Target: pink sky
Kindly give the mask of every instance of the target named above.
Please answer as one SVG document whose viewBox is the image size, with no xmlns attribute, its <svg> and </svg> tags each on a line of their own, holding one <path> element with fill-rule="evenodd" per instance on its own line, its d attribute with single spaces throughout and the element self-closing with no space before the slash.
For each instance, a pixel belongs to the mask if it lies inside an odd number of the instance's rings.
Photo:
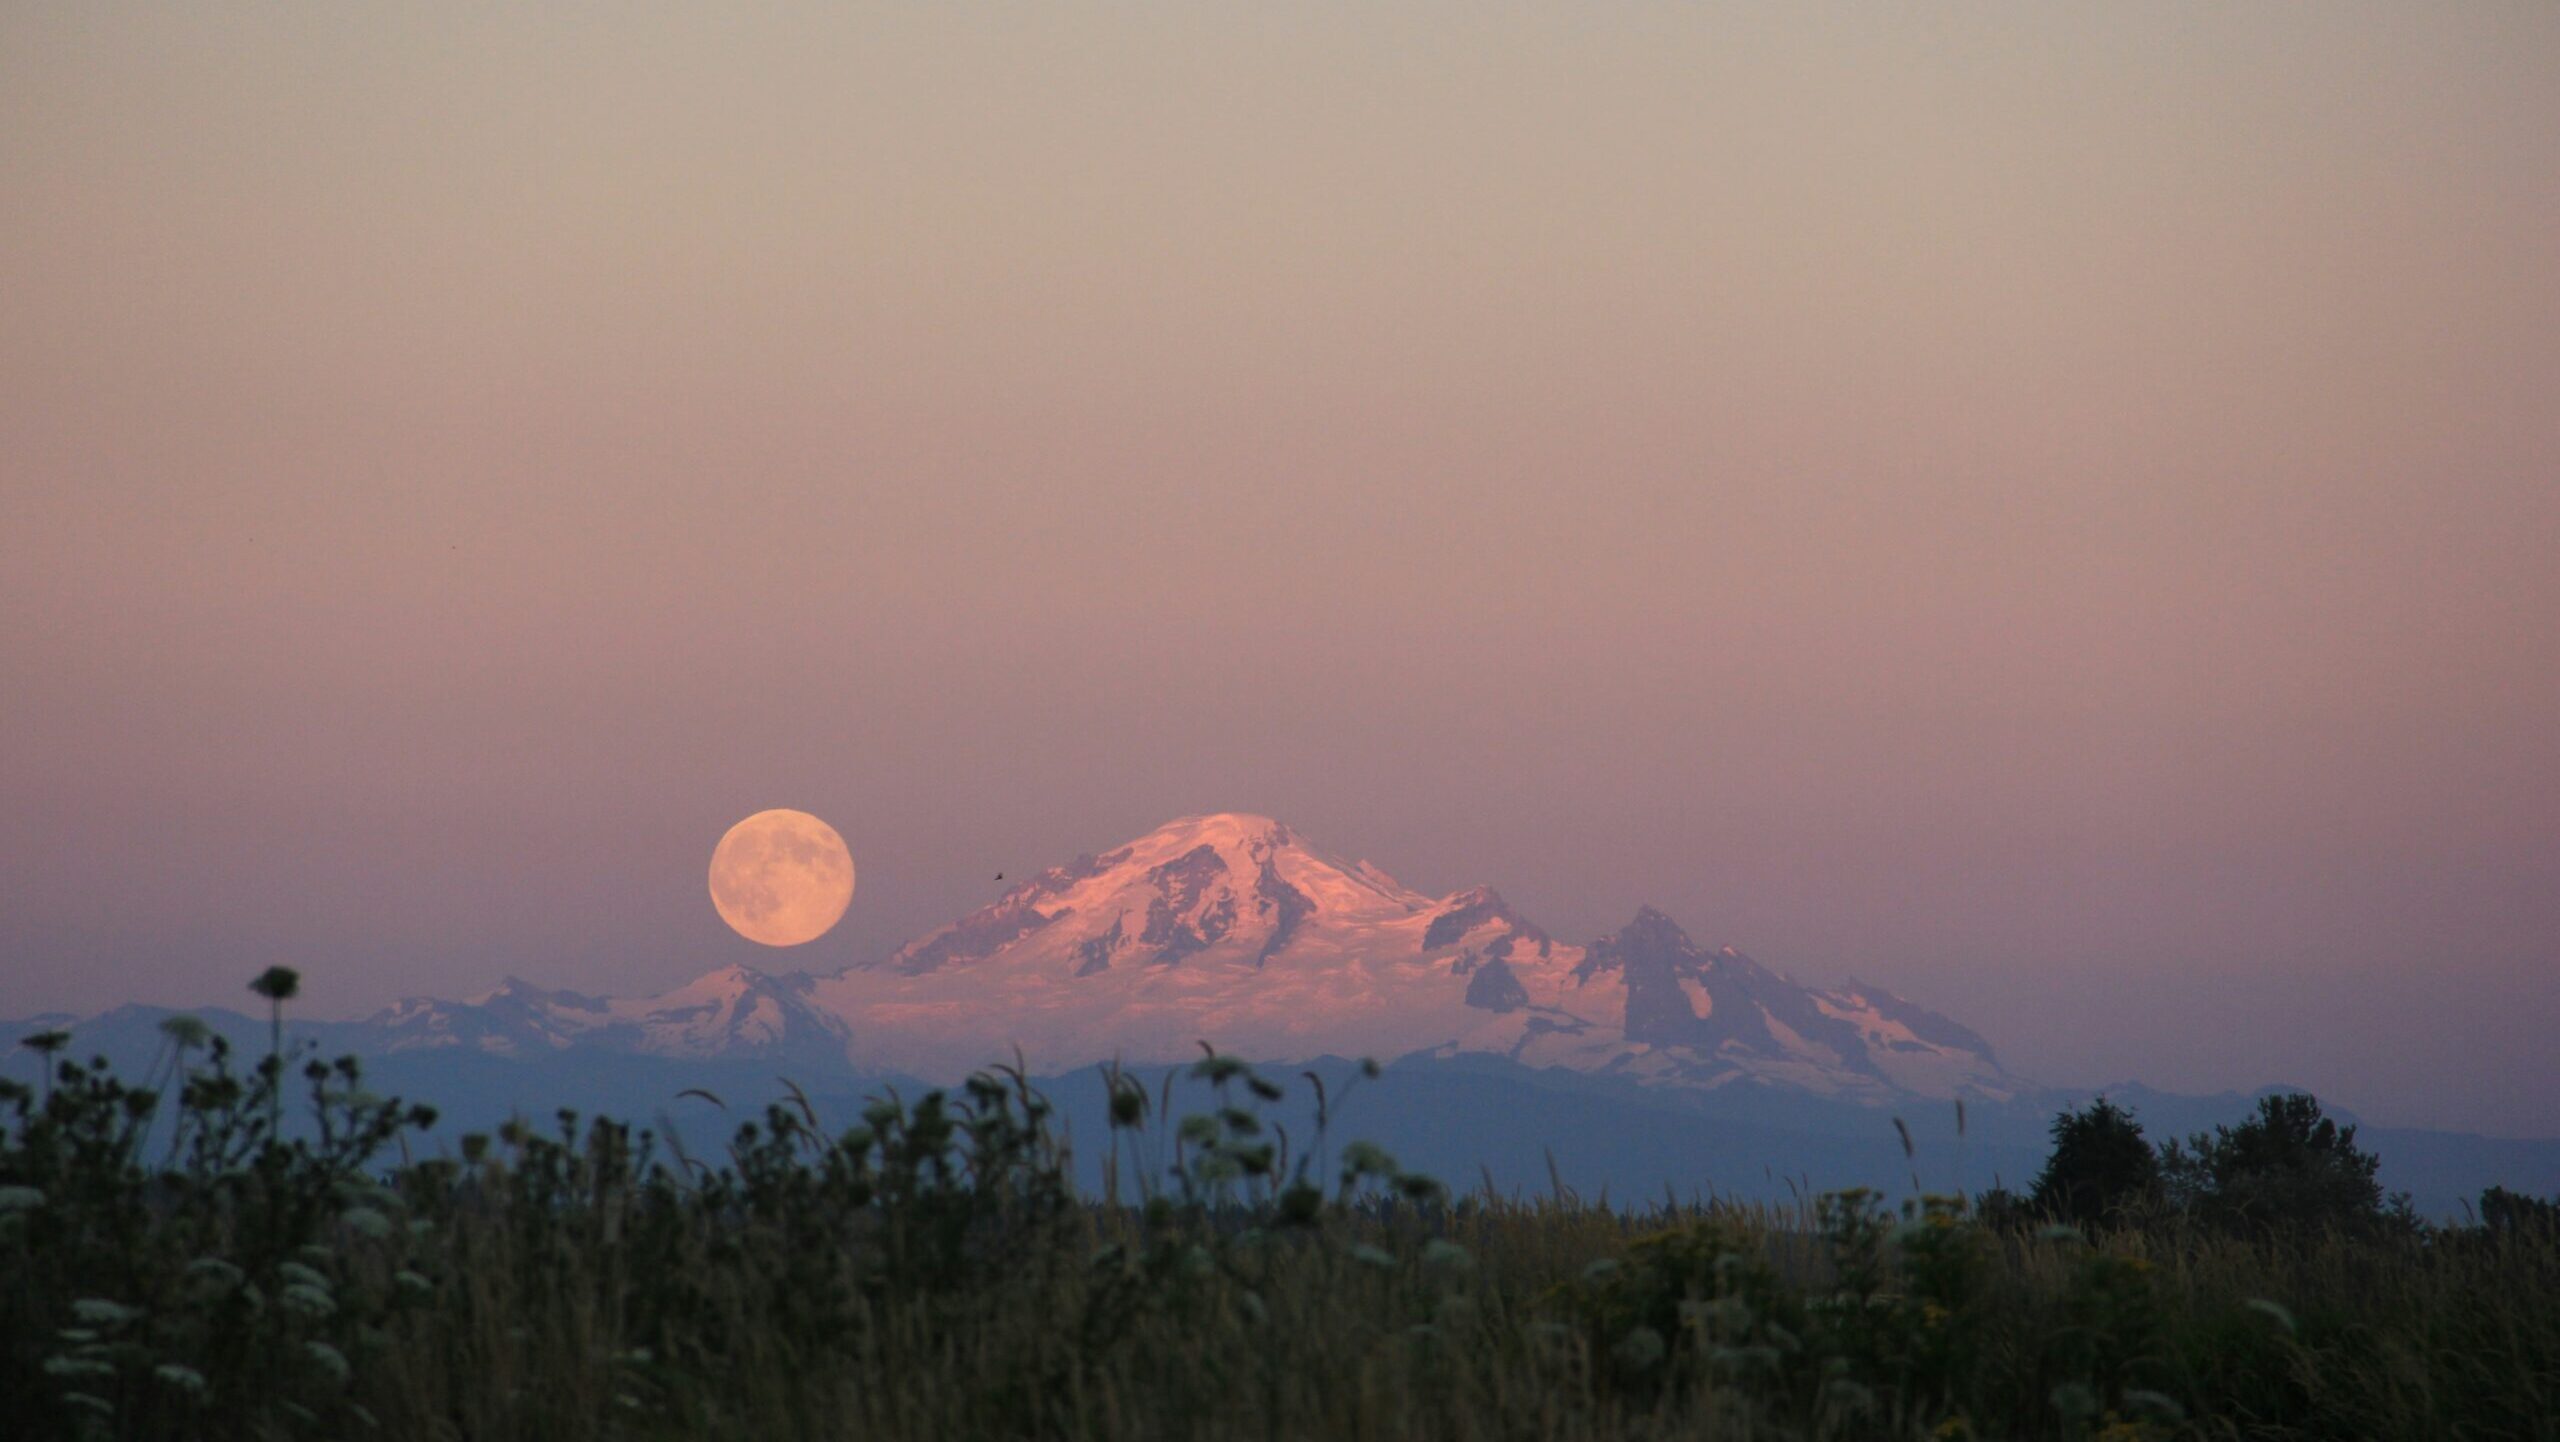
<svg viewBox="0 0 2560 1442">
<path fill-rule="evenodd" d="M 239 1000 L 249 973 L 291 960 L 323 1014 L 498 980 L 648 992 L 730 959 L 832 970 L 988 899 L 991 883 L 1204 809 L 1259 810 L 1435 892 L 1484 881 L 1571 939 L 1615 928 L 1643 901 L 1808 979 L 1862 974 L 1970 1022 L 2031 1077 L 2200 1089 L 2295 1081 L 2375 1118 L 2560 1135 L 2560 62 L 2560 9 L 2540 5 L 2247 7 L 1343 6 L 182 7 L 13 4 L 0 48 L 0 1012 Z M 729 823 L 769 805 L 811 809 L 845 833 L 863 880 L 843 927 L 786 956 L 730 938 L 703 896 L 702 865 Z"/>
</svg>

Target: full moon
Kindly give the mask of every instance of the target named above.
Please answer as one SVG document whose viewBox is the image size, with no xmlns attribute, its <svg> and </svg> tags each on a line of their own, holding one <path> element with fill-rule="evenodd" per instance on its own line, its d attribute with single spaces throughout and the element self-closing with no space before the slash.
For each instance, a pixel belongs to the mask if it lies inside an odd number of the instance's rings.
<svg viewBox="0 0 2560 1442">
<path fill-rule="evenodd" d="M 744 938 L 778 948 L 806 943 L 826 933 L 843 916 L 856 886 L 855 866 L 843 839 L 829 824 L 806 812 L 774 808 L 751 815 L 730 828 L 715 848 L 709 868 L 709 892 L 719 915 Z"/>
</svg>

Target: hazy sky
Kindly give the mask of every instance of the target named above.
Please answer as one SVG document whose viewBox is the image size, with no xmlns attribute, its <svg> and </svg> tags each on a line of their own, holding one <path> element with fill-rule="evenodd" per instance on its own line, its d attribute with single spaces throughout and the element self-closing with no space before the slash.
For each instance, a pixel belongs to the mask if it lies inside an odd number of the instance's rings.
<svg viewBox="0 0 2560 1442">
<path fill-rule="evenodd" d="M 728 961 L 832 970 L 958 915 L 1016 875 L 1204 809 L 1260 810 L 1434 892 L 1486 881 L 1569 940 L 1610 930 L 1646 901 L 1807 980 L 1864 975 L 1974 1024 L 2030 1077 L 2202 1089 L 2296 1081 L 2375 1118 L 2560 1135 L 2560 11 L 2548 4 L 1715 7 L 1695 4 L 199 6 L 11 3 L 0 11 L 0 1012 L 224 1001 L 269 961 L 302 965 L 319 1015 L 500 980 L 643 993 Z M 729 935 L 703 894 L 709 849 L 733 820 L 778 805 L 831 820 L 862 866 L 846 924 L 812 947 L 774 954 Z"/>
</svg>

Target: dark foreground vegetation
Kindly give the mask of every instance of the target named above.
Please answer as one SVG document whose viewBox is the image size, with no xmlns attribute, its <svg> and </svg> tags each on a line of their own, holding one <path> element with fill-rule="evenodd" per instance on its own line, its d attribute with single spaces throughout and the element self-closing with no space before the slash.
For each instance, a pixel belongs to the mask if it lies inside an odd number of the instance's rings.
<svg viewBox="0 0 2560 1442">
<path fill-rule="evenodd" d="M 794 1092 L 709 1158 L 615 1122 L 563 1116 L 422 1158 L 409 1145 L 432 1114 L 365 1093 L 357 1063 L 270 1055 L 247 1067 L 182 1017 L 154 1074 L 132 1081 L 53 1055 L 44 1086 L 0 1092 L 0 1428 L 12 1436 L 148 1438 L 1787 1438 L 2560 1437 L 2560 1223 L 2552 1203 L 2493 1191 L 2474 1226 L 2430 1227 L 2379 1195 L 2369 1158 L 2307 1098 L 2271 1100 L 2248 1125 L 2154 1149 L 2129 1115 L 2104 1104 L 2056 1120 L 2054 1160 L 2029 1196 L 1883 1198 L 1849 1191 L 1783 1209 L 1708 1204 L 1635 1214 L 1546 1197 L 1456 1196 L 1369 1146 L 1283 1136 L 1263 1119 L 1282 1086 L 1234 1059 L 1207 1055 L 1191 1072 L 1202 1110 L 1176 1118 L 1170 1091 L 1114 1080 L 1106 1196 L 1076 1194 L 1047 1102 L 1014 1071 L 994 1069 L 953 1093 L 883 1099 L 858 1118 L 822 1118 Z M 293 978 L 273 972 L 259 986 L 280 1009 Z"/>
</svg>

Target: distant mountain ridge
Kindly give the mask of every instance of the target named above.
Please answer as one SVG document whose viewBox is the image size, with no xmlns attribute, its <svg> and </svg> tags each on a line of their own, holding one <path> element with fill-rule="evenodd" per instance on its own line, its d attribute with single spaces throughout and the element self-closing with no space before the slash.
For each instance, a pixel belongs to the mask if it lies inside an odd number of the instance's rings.
<svg viewBox="0 0 2560 1442">
<path fill-rule="evenodd" d="M 1370 863 L 1334 857 L 1269 817 L 1219 813 L 1178 819 L 1121 846 L 1040 872 L 986 906 L 876 959 L 822 977 L 726 965 L 660 996 L 611 999 L 515 982 L 470 1000 L 404 999 L 360 1024 L 373 1046 L 387 1053 L 451 1047 L 524 1057 L 582 1049 L 694 1059 L 784 1058 L 947 1080 L 1021 1047 L 1035 1069 L 1059 1070 L 1110 1058 L 1152 1063 L 1194 1054 L 1201 1039 L 1257 1060 L 1481 1055 L 1683 1089 L 1757 1087 L 1879 1103 L 1906 1097 L 2006 1099 L 2027 1090 L 1975 1032 L 1877 986 L 1801 987 L 1731 948 L 1702 950 L 1666 915 L 1648 908 L 1617 932 L 1582 947 L 1559 942 L 1482 885 L 1434 899 Z"/>
<path fill-rule="evenodd" d="M 653 997 L 621 998 L 550 989 L 516 978 L 470 999 L 409 998 L 356 1021 L 288 1017 L 290 1043 L 365 1057 L 368 1085 L 437 1104 L 448 1134 L 571 1110 L 719 1132 L 790 1078 L 831 1117 L 852 1117 L 876 1087 L 947 1083 L 1020 1047 L 1085 1139 L 1109 1131 L 1095 1063 L 1112 1058 L 1178 1073 L 1204 1040 L 1258 1061 L 1304 1062 L 1342 1082 L 1364 1055 L 1392 1064 L 1343 1125 L 1427 1170 L 1541 1192 L 1556 1178 L 1596 1196 L 1696 1189 L 1779 1201 L 1816 1186 L 2018 1186 L 2040 1166 L 2053 1113 L 2094 1093 L 2038 1087 L 2007 1073 L 1979 1034 L 1873 984 L 1804 987 L 1731 947 L 1705 947 L 1653 908 L 1584 946 L 1560 942 L 1487 886 L 1427 897 L 1370 863 L 1333 857 L 1277 821 L 1232 813 L 1192 817 L 1029 878 L 989 905 L 868 962 L 823 976 L 725 965 Z M 2389 1186 L 2411 1188 L 2428 1214 L 2452 1219 L 2491 1183 L 2542 1195 L 2560 1187 L 2560 1140 L 2508 1140 L 2413 1129 L 2368 1129 Z M 16 1022 L 17 1033 L 68 1028 L 74 1051 L 143 1074 L 168 1060 L 165 1008 L 129 1004 L 86 1019 L 53 1013 Z M 2245 1117 L 2257 1093 L 2180 1096 L 2127 1082 L 2105 1092 L 2136 1109 L 2156 1142 Z M 264 1055 L 268 1019 L 217 1007 L 195 1013 L 246 1055 Z M 0 1075 L 34 1081 L 37 1053 L 0 1047 Z"/>
</svg>

